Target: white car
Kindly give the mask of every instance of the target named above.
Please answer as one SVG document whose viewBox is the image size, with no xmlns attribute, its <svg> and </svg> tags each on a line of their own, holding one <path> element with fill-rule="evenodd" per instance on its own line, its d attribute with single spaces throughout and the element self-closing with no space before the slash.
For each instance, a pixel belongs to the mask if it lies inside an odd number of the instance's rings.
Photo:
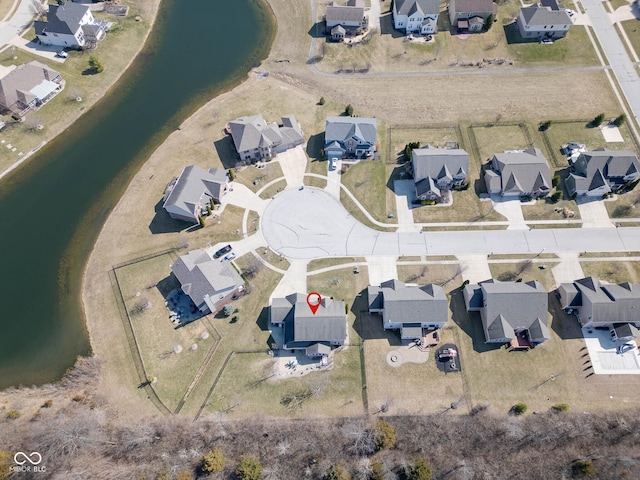
<svg viewBox="0 0 640 480">
<path fill-rule="evenodd" d="M 63 50 L 60 51 L 56 53 L 56 57 L 63 58 L 68 58 L 68 53 Z"/>
<path fill-rule="evenodd" d="M 223 257 L 221 261 L 230 261 L 236 258 L 236 254 L 233 252 L 231 252 Z"/>
<path fill-rule="evenodd" d="M 575 11 L 574 11 L 570 9 L 567 9 L 565 10 L 567 14 L 571 17 L 573 17 L 575 15 Z"/>
</svg>

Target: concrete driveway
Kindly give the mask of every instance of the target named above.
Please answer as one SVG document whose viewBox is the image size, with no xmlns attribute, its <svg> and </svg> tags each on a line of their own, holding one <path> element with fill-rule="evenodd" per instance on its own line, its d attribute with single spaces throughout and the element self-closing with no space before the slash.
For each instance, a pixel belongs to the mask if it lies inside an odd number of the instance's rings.
<svg viewBox="0 0 640 480">
<path fill-rule="evenodd" d="M 612 228 L 616 227 L 612 223 L 608 215 L 604 201 L 598 198 L 585 198 L 577 199 L 576 204 L 577 203 L 583 223 L 583 228 Z"/>
<path fill-rule="evenodd" d="M 323 190 L 307 186 L 304 190 L 287 190 L 279 194 L 266 206 L 261 222 L 262 232 L 267 243 L 275 250 L 290 258 L 310 259 L 331 256 L 379 256 L 456 255 L 501 253 L 505 254 L 538 253 L 543 249 L 549 253 L 634 251 L 640 243 L 640 227 L 609 229 L 583 228 L 577 240 L 575 229 L 559 229 L 456 231 L 449 231 L 422 233 L 376 231 L 361 224 L 348 213 L 340 203 Z"/>
<path fill-rule="evenodd" d="M 499 195 L 491 195 L 492 202 L 496 211 L 506 217 L 509 222 L 508 230 L 520 230 L 529 229 L 528 225 L 525 223 L 522 211 L 520 199 L 516 198 L 502 197 Z"/>
<path fill-rule="evenodd" d="M 399 226 L 397 232 L 420 232 L 420 227 L 415 226 L 412 211 L 414 195 L 414 180 L 394 180 L 394 188 L 396 204 L 396 208 L 397 222 Z"/>
<path fill-rule="evenodd" d="M 297 188 L 303 185 L 303 179 L 307 164 L 307 158 L 303 146 L 298 146 L 294 148 L 278 154 L 276 158 L 280 165 L 287 183 L 288 188 Z"/>
<path fill-rule="evenodd" d="M 579 260 L 579 252 L 569 253 L 558 254 L 558 256 L 561 260 L 557 265 L 552 268 L 552 273 L 557 287 L 562 283 L 570 283 L 577 279 L 584 278 L 584 273 Z"/>
</svg>

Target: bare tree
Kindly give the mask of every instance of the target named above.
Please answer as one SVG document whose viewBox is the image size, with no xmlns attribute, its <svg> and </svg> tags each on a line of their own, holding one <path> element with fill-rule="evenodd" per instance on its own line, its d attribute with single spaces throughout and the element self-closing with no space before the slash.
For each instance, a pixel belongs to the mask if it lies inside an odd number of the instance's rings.
<svg viewBox="0 0 640 480">
<path fill-rule="evenodd" d="M 375 452 L 375 436 L 373 431 L 369 427 L 365 420 L 360 418 L 349 419 L 343 428 L 344 436 L 352 442 L 350 449 L 358 456 L 365 456 Z"/>
<path fill-rule="evenodd" d="M 46 14 L 47 13 L 47 9 L 42 3 L 37 0 L 31 0 L 31 2 L 29 5 L 29 9 L 33 16 L 38 20 L 42 19 Z"/>
<path fill-rule="evenodd" d="M 516 276 L 519 276 L 528 271 L 532 268 L 533 263 L 531 259 L 527 259 L 518 263 L 517 269 L 516 272 Z"/>
<path fill-rule="evenodd" d="M 261 260 L 256 257 L 252 255 L 247 263 L 247 267 L 245 268 L 244 272 L 247 277 L 251 278 L 258 274 L 263 268 L 263 264 Z"/>
</svg>

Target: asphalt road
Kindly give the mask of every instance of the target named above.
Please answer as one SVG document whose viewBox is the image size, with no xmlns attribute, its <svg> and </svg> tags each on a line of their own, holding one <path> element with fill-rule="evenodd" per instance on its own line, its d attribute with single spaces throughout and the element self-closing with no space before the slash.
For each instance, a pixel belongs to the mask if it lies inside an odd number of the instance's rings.
<svg viewBox="0 0 640 480">
<path fill-rule="evenodd" d="M 596 35 L 600 44 L 619 83 L 623 93 L 636 119 L 640 119 L 640 78 L 638 71 L 629 57 L 620 38 L 609 17 L 601 0 L 580 0 L 590 18 Z"/>
<path fill-rule="evenodd" d="M 287 190 L 279 194 L 266 206 L 261 223 L 262 232 L 268 245 L 277 252 L 294 259 L 308 259 L 331 256 L 406 256 L 429 255 L 501 254 L 546 253 L 631 251 L 640 249 L 640 228 L 613 228 L 609 229 L 583 228 L 578 230 L 571 228 L 523 230 L 474 230 L 413 233 L 380 232 L 364 226 L 348 213 L 339 202 L 322 190 L 305 186 L 304 190 Z"/>
</svg>

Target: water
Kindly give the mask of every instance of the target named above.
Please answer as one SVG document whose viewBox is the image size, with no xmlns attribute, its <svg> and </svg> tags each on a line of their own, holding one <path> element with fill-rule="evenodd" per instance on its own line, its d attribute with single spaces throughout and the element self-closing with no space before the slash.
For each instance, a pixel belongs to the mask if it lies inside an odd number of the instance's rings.
<svg viewBox="0 0 640 480">
<path fill-rule="evenodd" d="M 101 226 L 133 175 L 154 149 L 193 111 L 223 89 L 230 87 L 267 54 L 274 29 L 270 12 L 255 0 L 162 0 L 157 23 L 144 50 L 108 97 L 13 175 L 0 181 L 0 342 L 0 386 L 41 384 L 59 378 L 78 356 L 91 353 L 81 303 L 81 274 Z"/>
</svg>

